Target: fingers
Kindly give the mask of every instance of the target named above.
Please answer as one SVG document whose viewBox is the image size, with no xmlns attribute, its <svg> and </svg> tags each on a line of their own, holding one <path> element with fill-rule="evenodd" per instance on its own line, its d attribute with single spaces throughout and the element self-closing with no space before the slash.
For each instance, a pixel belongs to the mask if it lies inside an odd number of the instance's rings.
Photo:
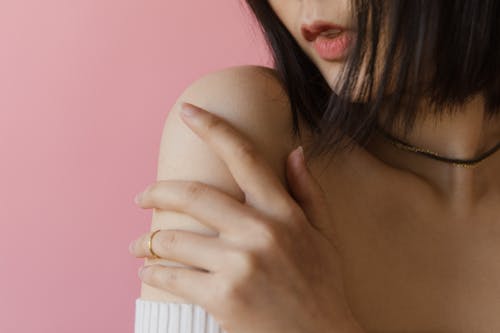
<svg viewBox="0 0 500 333">
<path fill-rule="evenodd" d="M 161 180 L 149 186 L 141 195 L 137 205 L 143 208 L 156 208 L 184 213 L 191 216 L 207 226 L 217 231 L 221 234 L 226 233 L 230 234 L 235 231 L 246 227 L 243 225 L 248 218 L 254 214 L 253 209 L 249 207 L 227 194 L 209 185 L 196 181 L 170 180 Z"/>
<path fill-rule="evenodd" d="M 279 220 L 284 217 L 288 217 L 289 208 L 295 203 L 281 183 L 279 179 L 267 162 L 257 150 L 251 141 L 226 121 L 206 111 L 191 104 L 183 103 L 196 114 L 188 116 L 183 113 L 183 120 L 225 163 L 246 197 L 246 203 L 263 212 L 269 212 Z M 278 216 L 284 211 L 286 216 Z"/>
<path fill-rule="evenodd" d="M 302 209 L 310 223 L 318 229 L 322 230 L 325 228 L 332 228 L 333 225 L 327 213 L 329 209 L 324 192 L 320 185 L 312 175 L 307 167 L 302 153 L 299 147 L 289 155 L 287 161 L 287 168 L 286 172 L 288 181 L 294 198 Z"/>
<path fill-rule="evenodd" d="M 180 297 L 189 301 L 189 302 L 205 306 L 206 300 L 210 298 L 208 292 L 213 289 L 212 287 L 213 275 L 210 273 L 199 271 L 195 269 L 187 267 L 166 267 L 162 265 L 149 265 L 143 267 L 143 268 L 139 275 L 142 281 L 147 284 L 159 289 L 165 290 Z"/>
<path fill-rule="evenodd" d="M 197 233 L 184 230 L 164 229 L 156 233 L 152 238 L 151 245 L 153 252 L 161 258 L 181 263 L 185 265 L 191 266 L 213 272 L 218 271 L 224 258 L 225 249 L 218 237 L 206 236 Z M 131 253 L 137 257 L 146 257 L 153 258 L 149 246 L 149 240 L 152 232 L 143 235 L 131 243 L 129 249 Z"/>
</svg>

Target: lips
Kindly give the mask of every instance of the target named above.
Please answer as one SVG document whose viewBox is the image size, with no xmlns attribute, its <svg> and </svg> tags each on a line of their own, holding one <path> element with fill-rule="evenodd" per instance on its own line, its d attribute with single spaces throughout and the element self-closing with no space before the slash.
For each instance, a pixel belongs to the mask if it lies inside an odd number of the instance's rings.
<svg viewBox="0 0 500 333">
<path fill-rule="evenodd" d="M 316 21 L 310 25 L 302 25 L 301 30 L 304 37 L 307 41 L 311 43 L 317 54 L 323 59 L 329 61 L 341 61 L 345 60 L 351 51 L 353 42 L 356 38 L 356 32 L 352 29 L 325 21 Z M 339 30 L 335 33 L 331 34 L 324 34 L 324 32 L 329 30 Z"/>
<path fill-rule="evenodd" d="M 312 23 L 314 24 L 308 25 L 302 25 L 301 30 L 304 37 L 307 41 L 311 42 L 315 40 L 322 32 L 332 29 L 338 29 L 342 32 L 349 29 L 347 29 L 347 28 L 339 25 L 324 21 L 316 21 Z"/>
</svg>

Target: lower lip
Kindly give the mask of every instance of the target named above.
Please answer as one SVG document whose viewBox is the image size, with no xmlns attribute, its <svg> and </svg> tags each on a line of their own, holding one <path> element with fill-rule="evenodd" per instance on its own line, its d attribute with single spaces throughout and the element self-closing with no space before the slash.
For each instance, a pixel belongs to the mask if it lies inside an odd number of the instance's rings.
<svg viewBox="0 0 500 333">
<path fill-rule="evenodd" d="M 345 58 L 348 54 L 352 43 L 354 38 L 353 34 L 346 31 L 344 31 L 337 36 L 333 38 L 328 38 L 324 36 L 318 36 L 313 43 L 313 47 L 314 47 L 321 58 L 331 61 L 336 60 L 341 60 Z"/>
</svg>

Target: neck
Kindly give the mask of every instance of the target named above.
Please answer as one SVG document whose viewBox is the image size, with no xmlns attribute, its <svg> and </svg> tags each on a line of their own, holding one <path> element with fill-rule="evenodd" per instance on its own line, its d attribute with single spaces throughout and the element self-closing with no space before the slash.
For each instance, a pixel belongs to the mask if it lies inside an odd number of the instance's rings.
<svg viewBox="0 0 500 333">
<path fill-rule="evenodd" d="M 375 134 L 374 138 L 368 148 L 380 159 L 391 166 L 414 174 L 433 187 L 452 204 L 463 209 L 471 208 L 478 200 L 491 190 L 500 190 L 500 152 L 495 153 L 473 167 L 467 168 L 440 161 L 395 147 L 385 138 L 380 134 Z M 465 104 L 459 111 L 451 115 L 445 113 L 441 116 L 427 114 L 416 121 L 413 130 L 404 137 L 401 125 L 391 130 L 384 127 L 379 118 L 379 126 L 395 137 L 413 146 L 426 149 L 445 157 L 459 159 L 473 159 L 497 145 L 500 140 L 500 117 L 490 120 L 484 117 L 484 106 L 482 97 L 478 96 Z"/>
</svg>

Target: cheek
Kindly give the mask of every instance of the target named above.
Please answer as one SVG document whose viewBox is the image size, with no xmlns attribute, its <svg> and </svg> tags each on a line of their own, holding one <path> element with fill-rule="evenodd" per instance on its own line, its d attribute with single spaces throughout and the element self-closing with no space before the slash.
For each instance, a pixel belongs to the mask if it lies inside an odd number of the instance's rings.
<svg viewBox="0 0 500 333">
<path fill-rule="evenodd" d="M 288 4 L 283 1 L 279 0 L 268 0 L 268 2 L 271 8 L 279 19 L 283 22 L 289 21 L 290 15 L 293 12 L 292 9 L 294 6 L 288 3 Z"/>
</svg>

